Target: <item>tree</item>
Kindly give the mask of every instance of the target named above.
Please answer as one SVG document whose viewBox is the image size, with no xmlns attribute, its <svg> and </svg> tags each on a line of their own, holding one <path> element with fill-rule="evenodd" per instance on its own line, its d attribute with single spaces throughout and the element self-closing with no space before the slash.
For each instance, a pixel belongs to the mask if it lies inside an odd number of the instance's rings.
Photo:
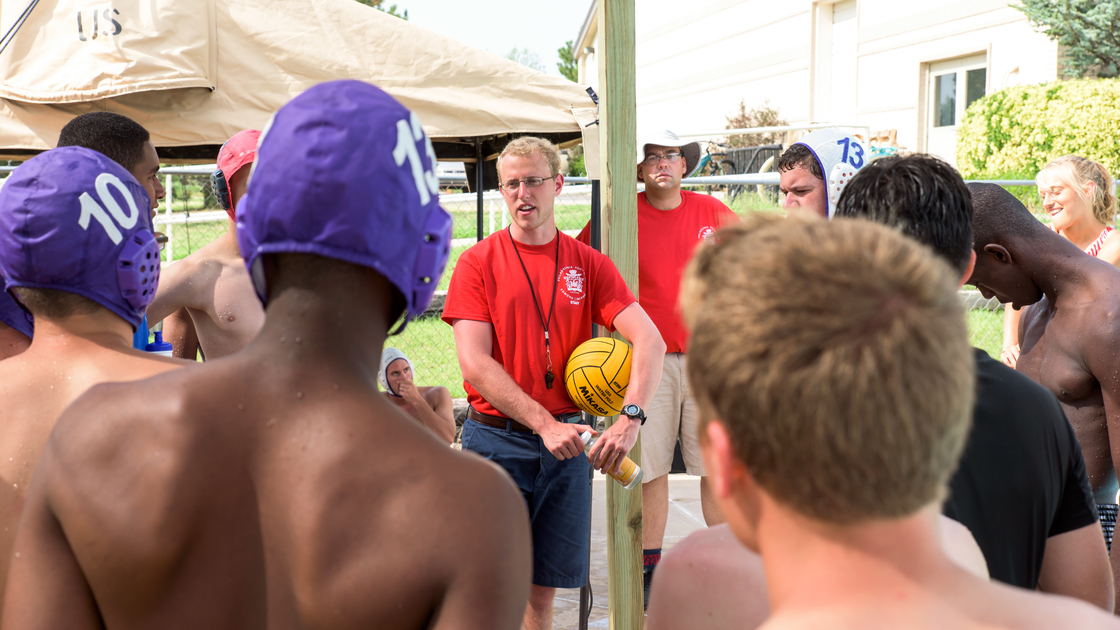
<svg viewBox="0 0 1120 630">
<path fill-rule="evenodd" d="M 573 51 L 573 41 L 569 40 L 563 46 L 558 49 L 559 61 L 557 65 L 561 75 L 573 82 L 578 82 L 578 69 L 576 60 Z"/>
<path fill-rule="evenodd" d="M 1092 77 L 1111 78 L 1120 76 L 1120 0 L 1022 0 L 1022 6 L 1014 7 L 1025 13 L 1032 25 L 1065 48 L 1063 74 L 1069 77 Z"/>
<path fill-rule="evenodd" d="M 540 56 L 526 48 L 521 49 L 514 47 L 506 58 L 538 71 L 543 72 L 547 71 L 545 65 Z"/>
<path fill-rule="evenodd" d="M 741 100 L 738 111 L 726 117 L 727 123 L 726 129 L 752 128 L 761 127 L 784 126 L 789 125 L 781 116 L 778 110 L 770 105 L 769 101 L 765 100 L 762 104 L 748 111 L 745 106 L 745 100 Z M 730 136 L 728 142 L 732 148 L 738 148 L 782 143 L 784 132 L 775 132 L 760 134 L 738 135 Z"/>
<path fill-rule="evenodd" d="M 402 14 L 398 12 L 398 7 L 396 4 L 390 5 L 387 9 L 381 6 L 384 0 L 355 0 L 358 2 L 367 6 L 371 6 L 388 14 L 408 21 L 408 13 L 405 9 Z"/>
</svg>

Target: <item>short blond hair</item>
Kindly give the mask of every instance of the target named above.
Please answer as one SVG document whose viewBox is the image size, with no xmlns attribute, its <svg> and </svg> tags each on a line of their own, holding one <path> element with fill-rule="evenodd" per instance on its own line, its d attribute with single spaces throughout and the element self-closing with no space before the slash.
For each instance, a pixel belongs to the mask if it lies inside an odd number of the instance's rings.
<svg viewBox="0 0 1120 630">
<path fill-rule="evenodd" d="M 1102 164 L 1077 155 L 1066 155 L 1053 160 L 1044 167 L 1036 177 L 1036 183 L 1041 190 L 1043 187 L 1040 180 L 1043 173 L 1051 172 L 1068 187 L 1072 189 L 1090 208 L 1095 218 L 1102 224 L 1108 226 L 1114 225 L 1117 201 L 1113 186 L 1113 180 L 1108 169 Z M 1090 181 L 1094 183 L 1093 191 L 1090 195 L 1084 192 L 1085 185 Z"/>
<path fill-rule="evenodd" d="M 561 161 L 558 147 L 546 139 L 532 136 L 522 136 L 509 142 L 501 152 L 498 157 L 496 165 L 500 181 L 502 159 L 508 155 L 526 158 L 530 158 L 535 154 L 539 153 L 546 159 L 550 170 L 550 175 L 554 177 L 559 174 Z"/>
<path fill-rule="evenodd" d="M 839 524 L 904 517 L 944 497 L 947 481 L 956 468 L 970 426 L 975 385 L 974 364 L 954 271 L 932 251 L 884 226 L 860 219 L 832 221 L 751 215 L 742 224 L 719 231 L 713 244 L 699 249 L 686 272 L 680 299 L 690 334 L 688 375 L 700 409 L 702 434 L 709 421 L 718 420 L 729 429 L 736 455 L 770 496 L 799 513 L 824 523 Z"/>
</svg>

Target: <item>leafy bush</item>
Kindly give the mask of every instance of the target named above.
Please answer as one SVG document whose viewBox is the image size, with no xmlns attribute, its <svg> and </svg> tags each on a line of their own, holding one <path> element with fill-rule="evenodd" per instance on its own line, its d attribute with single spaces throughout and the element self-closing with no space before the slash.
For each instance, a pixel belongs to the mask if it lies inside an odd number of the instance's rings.
<svg viewBox="0 0 1120 630">
<path fill-rule="evenodd" d="M 1050 160 L 1066 154 L 1076 154 L 1101 162 L 1115 174 L 1120 163 L 1120 79 L 1086 79 L 1008 88 L 991 93 L 973 103 L 968 109 L 959 127 L 956 154 L 958 169 L 966 179 L 1007 179 L 1019 177 L 1030 179 Z"/>
<path fill-rule="evenodd" d="M 768 100 L 750 110 L 746 109 L 745 100 L 741 100 L 737 111 L 726 117 L 727 122 L 726 129 L 733 129 L 780 126 L 784 126 L 788 124 L 777 109 L 771 106 Z M 728 137 L 728 141 L 731 148 L 740 148 L 782 143 L 784 132 L 774 132 L 763 134 L 736 135 Z"/>
</svg>

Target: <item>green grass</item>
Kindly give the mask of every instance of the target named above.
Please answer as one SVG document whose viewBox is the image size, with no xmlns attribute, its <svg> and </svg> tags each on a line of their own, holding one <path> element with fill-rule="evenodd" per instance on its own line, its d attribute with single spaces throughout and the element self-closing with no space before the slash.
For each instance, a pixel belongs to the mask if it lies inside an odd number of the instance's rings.
<svg viewBox="0 0 1120 630">
<path fill-rule="evenodd" d="M 417 384 L 424 386 L 442 385 L 450 390 L 452 397 L 462 398 L 466 396 L 456 353 L 452 327 L 437 318 L 425 318 L 410 322 L 405 331 L 401 335 L 388 338 L 385 346 L 397 348 L 406 354 L 415 366 Z"/>
<path fill-rule="evenodd" d="M 780 205 L 780 201 L 773 199 L 768 195 L 760 195 L 752 186 L 751 189 L 737 196 L 732 202 L 729 207 L 737 214 L 741 217 L 751 212 L 760 212 L 777 213 L 784 212 Z"/>
<path fill-rule="evenodd" d="M 970 342 L 973 346 L 984 350 L 993 358 L 999 360 L 1002 348 L 1002 331 L 1004 314 L 1002 310 L 970 309 L 967 314 Z"/>
</svg>

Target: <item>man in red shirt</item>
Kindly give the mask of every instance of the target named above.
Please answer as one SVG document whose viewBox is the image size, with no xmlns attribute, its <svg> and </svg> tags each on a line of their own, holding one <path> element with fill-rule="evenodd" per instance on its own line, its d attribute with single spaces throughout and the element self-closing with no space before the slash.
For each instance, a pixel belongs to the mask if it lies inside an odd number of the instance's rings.
<svg viewBox="0 0 1120 630">
<path fill-rule="evenodd" d="M 698 442 L 696 408 L 685 373 L 688 334 L 681 320 L 677 307 L 681 278 L 695 247 L 706 240 L 721 226 L 739 219 L 730 209 L 712 196 L 681 190 L 681 178 L 695 170 L 701 153 L 697 142 L 683 144 L 672 131 L 662 131 L 638 139 L 637 179 L 645 184 L 645 191 L 638 194 L 639 301 L 657 327 L 667 347 L 661 379 L 648 411 L 649 423 L 643 434 L 642 456 L 643 480 L 643 535 L 645 598 L 647 606 L 652 572 L 660 560 L 668 509 L 668 476 L 679 436 L 687 472 L 700 477 L 702 510 L 707 524 L 712 525 L 723 521 L 708 485 Z M 589 225 L 578 235 L 578 240 L 589 244 Z"/>
<path fill-rule="evenodd" d="M 442 318 L 452 326 L 470 408 L 462 433 L 462 446 L 504 467 L 521 490 L 530 514 L 533 542 L 533 580 L 523 626 L 528 630 L 550 628 L 555 588 L 578 588 L 585 583 L 588 565 L 590 490 L 588 481 L 590 457 L 596 469 L 618 471 L 622 459 L 635 444 L 647 405 L 657 387 L 665 346 L 652 320 L 636 301 L 609 258 L 557 230 L 553 213 L 554 200 L 563 188 L 558 149 L 545 139 L 524 136 L 509 143 L 498 158 L 499 181 L 512 220 L 509 229 L 495 233 L 462 254 L 452 276 Z M 571 351 L 591 337 L 592 322 L 618 331 L 633 345 L 632 372 L 624 403 L 637 408 L 607 429 L 586 455 L 580 434 L 590 428 L 578 423 L 580 415 L 563 387 L 564 368 Z"/>
</svg>

